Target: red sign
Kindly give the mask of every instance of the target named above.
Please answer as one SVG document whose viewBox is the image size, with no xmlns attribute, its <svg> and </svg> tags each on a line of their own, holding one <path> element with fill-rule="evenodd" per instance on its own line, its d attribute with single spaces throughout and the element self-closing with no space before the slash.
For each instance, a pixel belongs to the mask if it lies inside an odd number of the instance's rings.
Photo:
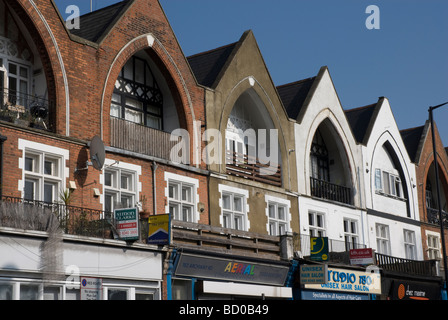
<svg viewBox="0 0 448 320">
<path fill-rule="evenodd" d="M 373 250 L 370 248 L 365 248 L 363 249 L 351 249 L 350 252 L 350 263 L 353 265 L 361 265 L 372 264 L 374 263 L 373 254 Z"/>
</svg>

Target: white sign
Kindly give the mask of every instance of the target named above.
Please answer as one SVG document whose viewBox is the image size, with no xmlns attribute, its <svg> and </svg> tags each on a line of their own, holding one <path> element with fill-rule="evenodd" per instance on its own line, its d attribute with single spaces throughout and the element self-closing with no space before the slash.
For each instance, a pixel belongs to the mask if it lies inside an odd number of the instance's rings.
<svg viewBox="0 0 448 320">
<path fill-rule="evenodd" d="M 138 219 L 138 215 L 137 208 L 128 208 L 126 209 L 118 209 L 114 210 L 114 216 L 116 224 L 118 230 L 119 238 L 125 240 L 138 240 L 139 236 Z"/>
<path fill-rule="evenodd" d="M 81 277 L 81 300 L 101 300 L 102 298 L 102 279 L 100 278 Z"/>
<path fill-rule="evenodd" d="M 327 290 L 358 293 L 371 294 L 381 294 L 381 278 L 380 273 L 365 272 L 342 269 L 328 268 L 328 282 L 325 284 L 306 284 L 304 288 L 319 290 Z"/>
</svg>

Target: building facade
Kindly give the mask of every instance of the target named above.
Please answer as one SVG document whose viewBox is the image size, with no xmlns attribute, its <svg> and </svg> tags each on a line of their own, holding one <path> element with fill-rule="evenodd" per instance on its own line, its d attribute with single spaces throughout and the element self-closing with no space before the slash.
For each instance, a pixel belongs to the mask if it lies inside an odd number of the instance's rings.
<svg viewBox="0 0 448 320">
<path fill-rule="evenodd" d="M 317 299 L 328 297 L 328 287 L 308 287 L 302 283 L 300 265 L 328 265 L 328 272 L 334 275 L 340 272 L 365 279 L 373 266 L 381 285 L 371 292 L 335 291 L 339 299 L 378 299 L 397 298 L 400 285 L 429 288 L 432 300 L 441 298 L 441 238 L 433 208 L 445 209 L 448 196 L 448 160 L 446 152 L 439 154 L 441 204 L 434 203 L 435 178 L 429 126 L 399 131 L 387 98 L 365 107 L 344 110 L 327 67 L 322 67 L 314 77 L 279 86 L 274 85 L 252 30 L 244 32 L 238 41 L 185 58 L 158 0 L 125 0 L 82 16 L 78 21 L 64 22 L 54 1 L 0 0 L 0 88 L 2 95 L 0 114 L 1 191 L 0 223 L 0 299 L 130 299 L 231 299 L 254 298 L 283 299 Z M 147 240 L 156 217 L 170 217 L 167 241 L 158 243 Z M 329 250 L 324 262 L 311 259 L 313 238 L 328 238 Z M 366 248 L 374 251 L 370 265 L 351 265 L 349 250 Z M 135 212 L 129 224 L 120 224 L 117 212 L 130 209 Z M 132 228 L 132 238 L 125 237 L 122 228 Z M 437 133 L 437 148 L 444 151 L 443 144 Z"/>
</svg>

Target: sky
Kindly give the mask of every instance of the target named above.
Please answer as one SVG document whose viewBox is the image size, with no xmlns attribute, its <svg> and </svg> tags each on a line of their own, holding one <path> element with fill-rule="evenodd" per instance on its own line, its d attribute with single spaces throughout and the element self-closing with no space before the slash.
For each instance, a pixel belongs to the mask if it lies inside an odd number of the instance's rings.
<svg viewBox="0 0 448 320">
<path fill-rule="evenodd" d="M 400 130 L 424 125 L 429 116 L 428 107 L 448 102 L 448 0 L 442 0 L 270 0 L 159 0 L 183 51 L 186 56 L 216 48 L 239 40 L 244 31 L 252 29 L 273 81 L 276 86 L 315 76 L 322 66 L 327 66 L 344 110 L 374 104 L 382 95 L 388 99 L 398 126 Z M 434 117 L 444 145 L 448 147 L 448 104 L 434 111 Z M 90 11 L 91 0 L 55 0 L 63 17 L 68 17 L 64 9 L 71 4 L 76 4 L 83 14 Z M 118 0 L 92 0 L 93 10 L 118 2 Z M 375 5 L 378 11 L 365 10 L 371 5 Z M 369 26 L 374 23 L 376 28 L 367 28 L 366 21 Z"/>
</svg>

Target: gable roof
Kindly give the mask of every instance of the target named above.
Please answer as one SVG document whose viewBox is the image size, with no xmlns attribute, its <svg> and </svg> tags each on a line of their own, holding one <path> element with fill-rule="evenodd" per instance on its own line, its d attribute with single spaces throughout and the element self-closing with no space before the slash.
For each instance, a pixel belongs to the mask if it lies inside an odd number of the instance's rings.
<svg viewBox="0 0 448 320">
<path fill-rule="evenodd" d="M 134 0 L 124 0 L 114 4 L 92 12 L 80 16 L 80 28 L 70 30 L 71 33 L 92 42 L 98 43 L 102 40 L 105 35 L 115 23 L 122 15 L 127 7 Z"/>
<path fill-rule="evenodd" d="M 401 130 L 400 133 L 402 137 L 403 142 L 406 148 L 410 158 L 412 162 L 417 163 L 419 156 L 428 128 L 428 122 L 423 126 Z"/>
<path fill-rule="evenodd" d="M 281 100 L 289 117 L 296 120 L 300 112 L 316 78 L 317 77 L 310 77 L 312 78 L 305 79 L 295 82 L 278 86 L 277 90 Z"/>
<path fill-rule="evenodd" d="M 187 57 L 187 59 L 194 74 L 199 84 L 203 85 L 207 87 L 213 87 L 218 77 L 235 48 L 239 42 L 235 42 L 221 47 Z"/>
<path fill-rule="evenodd" d="M 360 143 L 363 143 L 366 137 L 368 129 L 371 123 L 377 103 L 357 108 L 346 110 L 344 110 L 347 119 L 349 123 L 356 141 Z"/>
</svg>

